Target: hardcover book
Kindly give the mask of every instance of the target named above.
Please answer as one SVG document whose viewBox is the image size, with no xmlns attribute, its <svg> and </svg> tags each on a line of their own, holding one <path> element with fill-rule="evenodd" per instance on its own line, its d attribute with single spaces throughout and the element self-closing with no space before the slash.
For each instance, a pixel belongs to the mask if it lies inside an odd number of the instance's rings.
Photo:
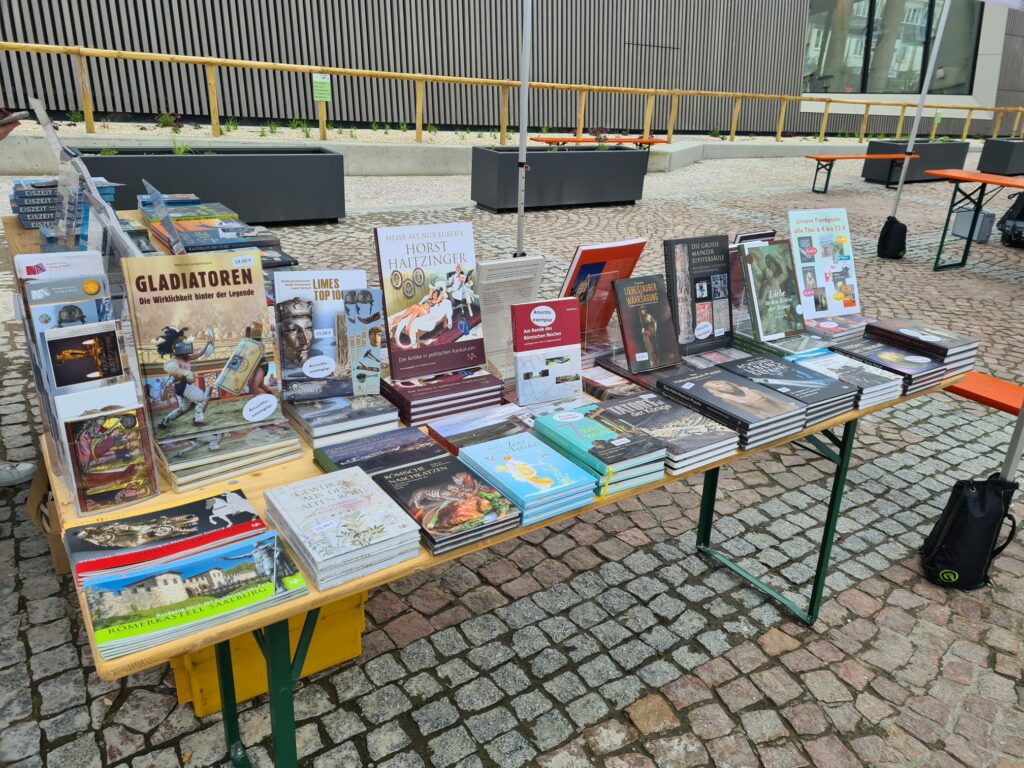
<svg viewBox="0 0 1024 768">
<path fill-rule="evenodd" d="M 521 419 L 526 410 L 515 404 L 508 403 L 457 414 L 453 416 L 431 420 L 428 425 L 429 433 L 452 452 L 457 455 L 462 446 L 483 442 L 507 435 L 528 431 L 529 427 Z"/>
<path fill-rule="evenodd" d="M 343 323 L 338 319 L 339 337 L 343 331 L 347 349 L 347 362 L 350 369 L 354 396 L 375 396 L 379 394 L 383 353 L 384 332 L 382 291 L 377 288 L 346 292 L 346 310 Z M 355 300 L 349 303 L 349 297 Z"/>
<path fill-rule="evenodd" d="M 668 240 L 664 241 L 667 285 L 673 320 L 676 326 L 678 342 L 683 356 L 730 345 L 732 330 L 730 303 L 732 296 L 730 281 L 729 246 L 726 235 L 711 236 Z"/>
<path fill-rule="evenodd" d="M 743 359 L 725 362 L 718 364 L 723 369 L 796 399 L 809 406 L 819 403 L 856 394 L 856 388 L 813 370 L 775 356 L 757 355 Z"/>
<path fill-rule="evenodd" d="M 167 255 L 122 260 L 136 348 L 153 430 L 160 439 L 231 429 L 282 418 L 278 401 L 279 377 L 272 331 L 265 334 L 270 314 L 265 299 L 261 265 L 252 251 L 239 253 L 212 253 Z"/>
<path fill-rule="evenodd" d="M 512 347 L 514 352 L 521 352 L 558 347 L 580 343 L 580 301 L 574 297 L 511 305 L 512 336 Z"/>
<path fill-rule="evenodd" d="M 754 329 L 758 340 L 769 341 L 803 333 L 805 329 L 802 314 L 795 268 L 788 241 L 783 240 L 767 245 L 745 245 L 740 248 L 744 267 L 743 276 Z"/>
<path fill-rule="evenodd" d="M 514 353 L 514 363 L 516 379 L 516 402 L 521 406 L 580 396 L 582 392 L 581 365 L 581 346 L 577 343 L 568 346 L 519 352 Z"/>
<path fill-rule="evenodd" d="M 609 424 L 617 422 L 630 429 L 639 431 L 664 444 L 670 457 L 692 455 L 725 444 L 736 444 L 738 436 L 735 431 L 680 404 L 670 401 L 658 394 L 648 392 L 603 402 L 599 409 L 599 419 Z"/>
<path fill-rule="evenodd" d="M 930 375 L 940 377 L 946 372 L 946 365 L 935 358 L 912 350 L 903 349 L 875 339 L 859 339 L 832 345 L 832 350 L 912 379 L 926 378 Z"/>
<path fill-rule="evenodd" d="M 652 275 L 615 281 L 614 286 L 619 322 L 622 332 L 626 358 L 631 372 L 642 372 L 678 364 L 681 359 L 663 275 Z"/>
<path fill-rule="evenodd" d="M 960 355 L 977 349 L 979 345 L 978 340 L 923 321 L 906 318 L 892 318 L 872 321 L 865 329 L 865 335 L 885 340 L 931 354 L 944 359 L 949 356 Z"/>
<path fill-rule="evenodd" d="M 858 387 L 862 390 L 884 389 L 888 385 L 898 384 L 903 378 L 899 375 L 867 364 L 853 358 L 830 351 L 820 350 L 800 357 L 797 363 Z"/>
<path fill-rule="evenodd" d="M 387 324 L 390 374 L 400 380 L 485 365 L 482 322 L 479 301 L 474 289 L 475 253 L 472 224 L 463 222 L 433 225 L 376 228 L 375 236 Z"/>
<path fill-rule="evenodd" d="M 871 319 L 858 313 L 845 315 L 825 317 L 825 318 L 805 318 L 805 325 L 808 332 L 824 338 L 834 338 L 854 335 L 862 331 Z"/>
<path fill-rule="evenodd" d="M 89 325 L 50 329 L 43 332 L 43 345 L 46 351 L 42 356 L 48 365 L 47 378 L 54 394 L 94 388 L 125 380 L 130 374 L 125 356 L 123 340 L 115 322 L 109 321 Z"/>
<path fill-rule="evenodd" d="M 164 200 L 167 215 L 176 223 L 191 220 L 220 219 L 238 219 L 238 214 L 223 204 L 214 202 L 208 203 L 195 202 L 169 205 L 167 200 Z M 139 210 L 144 221 L 151 222 L 160 218 L 157 213 L 157 207 L 149 204 L 139 204 Z"/>
<path fill-rule="evenodd" d="M 447 452 L 437 443 L 415 426 L 391 430 L 340 444 L 317 449 L 314 453 L 316 464 L 325 471 L 331 472 L 348 467 L 358 466 L 369 476 L 428 460 L 446 456 Z"/>
<path fill-rule="evenodd" d="M 576 297 L 581 305 L 580 322 L 586 345 L 590 334 L 606 329 L 615 311 L 615 297 L 612 285 L 615 280 L 630 278 L 646 245 L 645 238 L 618 242 L 578 246 L 558 295 L 562 297 Z"/>
<path fill-rule="evenodd" d="M 273 275 L 277 332 L 282 364 L 282 395 L 288 401 L 309 382 L 322 382 L 317 394 L 321 396 L 349 394 L 351 371 L 348 346 L 344 337 L 346 317 L 351 313 L 354 317 L 367 312 L 366 301 L 359 303 L 360 291 L 366 292 L 366 276 L 364 270 L 323 270 L 319 271 L 275 271 Z"/>
<path fill-rule="evenodd" d="M 240 248 L 280 248 L 280 238 L 265 227 L 249 225 L 236 219 L 203 219 L 200 220 L 179 221 L 172 223 L 182 246 L 186 252 L 201 252 Z M 152 234 L 160 242 L 169 247 L 173 238 L 162 221 L 153 220 L 150 225 Z"/>
<path fill-rule="evenodd" d="M 471 368 L 425 377 L 400 380 L 385 380 L 382 384 L 390 399 L 404 405 L 415 405 L 448 400 L 455 398 L 500 391 L 502 382 L 482 368 Z"/>
<path fill-rule="evenodd" d="M 721 369 L 708 369 L 687 374 L 661 382 L 672 394 L 706 409 L 723 418 L 727 424 L 745 430 L 760 424 L 801 415 L 807 410 L 799 401 Z"/>
<path fill-rule="evenodd" d="M 266 452 L 283 447 L 299 447 L 298 435 L 287 422 L 278 421 L 224 431 L 191 435 L 185 437 L 157 439 L 157 447 L 169 470 L 176 472 L 194 467 L 215 463 Z"/>
<path fill-rule="evenodd" d="M 397 408 L 386 399 L 380 396 L 363 396 L 350 398 L 336 397 L 290 404 L 287 410 L 299 424 L 302 430 L 315 437 L 355 429 L 374 424 L 397 420 L 398 415 Z"/>
<path fill-rule="evenodd" d="M 860 313 L 859 294 L 846 211 L 842 209 L 819 209 L 815 210 L 793 210 L 789 212 L 790 241 L 792 245 L 792 254 L 797 266 L 796 276 L 804 320 Z"/>
</svg>

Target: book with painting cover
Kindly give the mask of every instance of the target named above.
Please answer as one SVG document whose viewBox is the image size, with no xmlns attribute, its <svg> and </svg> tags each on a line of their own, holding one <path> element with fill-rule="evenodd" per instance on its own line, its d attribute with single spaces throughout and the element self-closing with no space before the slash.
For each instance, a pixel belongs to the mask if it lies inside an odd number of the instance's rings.
<svg viewBox="0 0 1024 768">
<path fill-rule="evenodd" d="M 485 364 L 482 320 L 479 301 L 474 288 L 476 261 L 472 224 L 466 222 L 415 226 L 375 228 L 375 239 L 387 326 L 390 374 L 393 378 L 404 379 L 426 376 Z"/>
<path fill-rule="evenodd" d="M 796 277 L 798 283 L 803 316 L 805 320 L 835 317 L 860 313 L 859 292 L 846 209 L 816 209 L 812 210 L 790 210 L 789 215 L 790 242 L 797 268 Z"/>
<path fill-rule="evenodd" d="M 694 372 L 661 382 L 668 393 L 721 420 L 728 425 L 745 432 L 757 427 L 780 421 L 803 420 L 806 410 L 804 404 L 794 399 L 725 370 L 714 368 Z"/>
<path fill-rule="evenodd" d="M 805 325 L 808 332 L 826 339 L 837 339 L 861 334 L 868 323 L 872 322 L 871 318 L 856 313 L 851 314 L 818 318 L 805 318 Z"/>
<path fill-rule="evenodd" d="M 789 242 L 784 240 L 762 245 L 741 245 L 741 254 L 743 265 L 743 277 L 754 331 L 759 341 L 771 341 L 803 333 L 805 329 L 795 268 Z"/>
<path fill-rule="evenodd" d="M 417 427 L 406 427 L 387 431 L 339 444 L 316 449 L 314 453 L 314 461 L 323 471 L 330 472 L 356 465 L 371 476 L 382 472 L 399 468 L 427 460 L 447 456 L 447 451 Z"/>
<path fill-rule="evenodd" d="M 798 400 L 808 406 L 844 398 L 855 396 L 857 391 L 855 387 L 790 361 L 771 355 L 754 355 L 743 359 L 719 363 L 720 368 Z"/>
<path fill-rule="evenodd" d="M 463 446 L 487 441 L 495 438 L 527 431 L 531 428 L 521 419 L 526 410 L 515 403 L 507 403 L 456 414 L 452 416 L 431 420 L 427 426 L 429 434 L 456 456 Z"/>
<path fill-rule="evenodd" d="M 732 326 L 730 306 L 732 295 L 730 282 L 729 244 L 726 235 L 711 236 L 666 240 L 664 244 L 668 295 L 677 332 L 677 338 L 682 354 L 686 356 L 731 344 Z"/>
<path fill-rule="evenodd" d="M 625 355 L 630 371 L 639 373 L 678 364 L 680 360 L 680 353 L 663 275 L 651 275 L 615 281 L 614 286 L 619 322 L 622 332 Z"/>
<path fill-rule="evenodd" d="M 559 293 L 559 297 L 576 297 L 580 303 L 580 324 L 584 337 L 584 344 L 589 343 L 588 336 L 607 327 L 616 309 L 613 281 L 630 278 L 646 245 L 645 238 L 625 241 L 578 246 L 574 255 Z"/>
</svg>

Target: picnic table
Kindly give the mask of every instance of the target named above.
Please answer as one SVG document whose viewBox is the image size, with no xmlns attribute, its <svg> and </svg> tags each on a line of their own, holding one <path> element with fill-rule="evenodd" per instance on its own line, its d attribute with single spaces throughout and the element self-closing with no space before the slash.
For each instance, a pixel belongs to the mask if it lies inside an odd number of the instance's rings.
<svg viewBox="0 0 1024 768">
<path fill-rule="evenodd" d="M 954 187 L 943 231 L 933 265 L 933 271 L 941 271 L 961 268 L 966 265 L 974 238 L 975 232 L 986 202 L 992 199 L 1003 188 L 1024 190 L 1024 178 L 957 169 L 929 170 L 924 174 L 953 183 Z M 955 210 L 962 204 L 968 204 L 974 207 L 973 215 L 961 258 L 959 262 L 940 263 L 950 225 Z M 974 185 L 969 188 L 963 185 Z"/>
<path fill-rule="evenodd" d="M 814 177 L 812 181 L 812 192 L 827 194 L 833 168 L 836 161 L 845 160 L 886 160 L 890 161 L 889 171 L 886 178 L 886 188 L 891 188 L 894 183 L 893 174 L 897 173 L 898 182 L 898 171 L 906 160 L 906 155 L 901 153 L 880 153 L 878 154 L 823 154 L 805 155 L 806 158 L 815 160 L 817 164 Z M 825 185 L 822 189 L 817 188 L 818 175 L 822 170 L 826 171 Z M 919 158 L 918 154 L 911 154 L 910 159 Z"/>
<path fill-rule="evenodd" d="M 654 145 L 669 143 L 667 139 L 663 139 L 636 137 L 619 137 L 599 139 L 595 137 L 584 137 L 580 138 L 572 137 L 532 136 L 529 140 L 553 146 L 609 144 L 617 145 L 624 144 L 631 144 L 639 148 L 649 149 Z"/>
</svg>

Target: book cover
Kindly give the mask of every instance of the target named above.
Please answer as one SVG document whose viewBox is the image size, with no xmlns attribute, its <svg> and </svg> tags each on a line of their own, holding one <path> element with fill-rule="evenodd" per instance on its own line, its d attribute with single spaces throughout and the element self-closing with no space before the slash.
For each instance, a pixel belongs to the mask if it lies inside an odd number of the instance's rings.
<svg viewBox="0 0 1024 768">
<path fill-rule="evenodd" d="M 860 313 L 859 290 L 856 276 L 847 214 L 844 209 L 817 209 L 813 210 L 790 210 L 789 215 L 790 241 L 797 268 L 796 275 L 804 320 Z"/>
<path fill-rule="evenodd" d="M 576 297 L 580 303 L 580 322 L 585 345 L 590 334 L 601 331 L 607 327 L 615 311 L 615 296 L 612 285 L 615 280 L 630 278 L 646 245 L 645 238 L 625 241 L 578 246 L 576 250 L 559 293 L 559 297 Z"/>
<path fill-rule="evenodd" d="M 579 489 L 593 486 L 594 477 L 533 434 L 527 432 L 503 437 L 491 441 L 463 447 L 460 451 L 459 458 L 470 465 L 514 500 L 523 508 L 541 502 L 547 497 L 554 497 Z"/>
<path fill-rule="evenodd" d="M 858 313 L 845 315 L 816 318 L 805 318 L 805 325 L 808 332 L 826 338 L 833 338 L 862 332 L 866 325 L 873 320 Z"/>
<path fill-rule="evenodd" d="M 65 449 L 69 457 L 79 508 L 82 514 L 94 514 L 121 504 L 133 502 L 156 495 L 158 491 L 155 462 L 147 429 L 144 408 L 137 407 L 124 410 L 108 412 L 63 422 Z"/>
<path fill-rule="evenodd" d="M 159 196 L 165 206 L 171 207 L 181 205 L 188 205 L 197 204 L 202 202 L 200 197 L 193 193 L 165 193 Z M 152 207 L 154 200 L 153 195 L 147 194 L 136 194 L 137 204 L 140 209 L 144 206 L 148 206 Z"/>
<path fill-rule="evenodd" d="M 326 434 L 356 428 L 389 419 L 397 419 L 398 414 L 397 409 L 390 401 L 380 396 L 363 396 L 350 398 L 334 397 L 321 400 L 297 402 L 290 405 L 288 410 L 306 431 L 313 435 Z"/>
<path fill-rule="evenodd" d="M 220 219 L 239 219 L 238 214 L 226 206 L 220 203 L 182 202 L 171 204 L 165 198 L 166 214 L 176 223 L 189 220 Z M 157 211 L 157 207 L 149 204 L 140 204 L 138 208 L 144 221 L 149 222 L 160 219 Z"/>
<path fill-rule="evenodd" d="M 375 237 L 387 324 L 390 372 L 393 377 L 401 379 L 430 375 L 485 364 L 482 321 L 479 302 L 474 287 L 476 263 L 472 225 L 466 222 L 433 225 L 376 228 Z"/>
<path fill-rule="evenodd" d="M 744 267 L 743 274 L 754 329 L 759 340 L 769 341 L 803 333 L 805 329 L 802 314 L 795 268 L 788 241 L 776 241 L 769 245 L 745 245 L 740 249 Z"/>
<path fill-rule="evenodd" d="M 158 439 L 157 448 L 171 471 L 183 470 L 196 466 L 255 454 L 284 445 L 298 446 L 298 434 L 287 422 L 279 421 L 217 432 L 196 434 L 183 437 Z"/>
<path fill-rule="evenodd" d="M 63 537 L 73 571 L 79 576 L 101 570 L 120 569 L 154 560 L 174 557 L 232 538 L 240 538 L 265 529 L 265 525 L 241 490 L 237 490 L 187 502 L 154 512 L 68 528 Z"/>
<path fill-rule="evenodd" d="M 268 505 L 274 508 L 273 516 L 287 531 L 286 536 L 294 536 L 294 547 L 305 551 L 314 564 L 322 564 L 367 548 L 378 547 L 404 535 L 418 535 L 419 527 L 393 499 L 371 481 L 367 473 L 358 467 L 348 467 L 331 473 L 268 490 L 265 495 Z"/>
<path fill-rule="evenodd" d="M 708 369 L 690 373 L 662 382 L 663 386 L 672 393 L 706 408 L 726 418 L 731 424 L 745 430 L 750 426 L 804 412 L 806 407 L 796 400 L 721 369 Z"/>
<path fill-rule="evenodd" d="M 865 335 L 879 338 L 910 347 L 944 358 L 950 355 L 976 349 L 980 345 L 977 339 L 939 327 L 931 323 L 907 318 L 891 318 L 872 321 L 865 329 Z"/>
<path fill-rule="evenodd" d="M 77 327 L 115 319 L 107 277 L 101 273 L 96 274 L 28 281 L 24 287 L 28 312 L 37 345 L 41 348 L 45 347 L 44 332 L 56 328 Z"/>
<path fill-rule="evenodd" d="M 796 399 L 808 406 L 856 394 L 856 388 L 813 370 L 775 356 L 765 355 L 754 355 L 744 359 L 724 362 L 718 365 L 723 369 Z"/>
<path fill-rule="evenodd" d="M 527 412 L 517 404 L 502 404 L 432 420 L 428 424 L 428 432 L 453 453 L 457 455 L 463 446 L 490 441 L 497 438 L 529 431 L 532 419 L 528 425 L 523 417 Z"/>
<path fill-rule="evenodd" d="M 251 248 L 280 248 L 280 238 L 263 226 L 252 226 L 235 219 L 203 219 L 172 222 L 182 246 L 186 252 L 204 252 L 246 247 Z M 151 233 L 162 243 L 169 246 L 172 238 L 163 222 L 155 220 L 151 222 Z"/>
<path fill-rule="evenodd" d="M 901 376 L 835 352 L 820 350 L 799 357 L 797 361 L 800 365 L 836 378 L 841 381 L 857 386 L 860 390 L 882 388 L 902 380 Z"/>
<path fill-rule="evenodd" d="M 738 442 L 738 436 L 735 431 L 706 416 L 654 393 L 647 392 L 604 402 L 599 408 L 599 418 L 607 423 L 618 422 L 630 429 L 639 431 L 664 444 L 670 456 L 693 454 L 719 445 Z"/>
<path fill-rule="evenodd" d="M 630 371 L 643 372 L 678 364 L 681 359 L 663 275 L 652 275 L 614 281 L 614 290 L 616 303 L 626 357 Z"/>
<path fill-rule="evenodd" d="M 871 339 L 857 339 L 833 345 L 832 350 L 906 377 L 921 378 L 929 374 L 941 375 L 946 369 L 946 365 L 935 358 L 918 352 L 897 347 L 882 341 Z"/>
<path fill-rule="evenodd" d="M 730 283 L 730 262 L 728 238 L 724 235 L 664 240 L 667 287 L 673 319 L 677 330 L 677 339 L 683 356 L 730 345 L 732 332 L 730 305 L 732 294 Z"/>
<path fill-rule="evenodd" d="M 512 347 L 514 352 L 525 352 L 536 350 L 547 349 L 580 343 L 580 301 L 574 297 L 511 305 L 511 315 L 513 339 Z"/>
<path fill-rule="evenodd" d="M 359 396 L 379 395 L 380 391 L 380 376 L 383 357 L 384 325 L 382 295 L 381 289 L 360 289 L 346 292 L 346 311 L 343 318 L 338 320 L 339 336 L 343 331 L 347 350 L 347 362 L 350 369 L 354 395 Z"/>
<path fill-rule="evenodd" d="M 448 538 L 475 531 L 505 521 L 514 521 L 520 517 L 520 513 L 505 496 L 478 476 L 455 457 L 446 456 L 374 475 L 374 480 L 401 505 L 420 526 L 429 539 L 439 544 Z"/>
<path fill-rule="evenodd" d="M 273 276 L 277 333 L 282 365 L 282 395 L 288 401 L 309 382 L 322 381 L 330 388 L 330 383 L 347 381 L 351 375 L 347 342 L 338 334 L 339 326 L 343 334 L 347 315 L 366 311 L 365 302 L 359 303 L 359 290 L 366 291 L 366 276 L 364 270 L 318 270 L 314 271 L 274 271 Z"/>
<path fill-rule="evenodd" d="M 487 318 L 483 335 L 486 358 L 488 363 L 500 378 L 507 379 L 514 375 L 512 368 L 513 337 L 510 307 L 515 304 L 533 302 L 538 299 L 546 259 L 542 254 L 512 258 L 480 260 L 477 265 L 477 288 L 482 316 Z"/>
<path fill-rule="evenodd" d="M 280 384 L 272 331 L 265 333 L 270 317 L 264 294 L 261 264 L 253 251 L 237 253 L 216 252 L 123 259 L 123 266 L 137 354 L 154 434 L 161 439 L 229 429 L 282 418 L 277 396 Z"/>
<path fill-rule="evenodd" d="M 516 379 L 516 401 L 521 406 L 579 396 L 582 392 L 581 365 L 581 346 L 577 343 L 566 346 L 520 352 L 514 353 L 514 367 Z M 578 327 L 573 328 L 578 334 Z"/>
<path fill-rule="evenodd" d="M 384 432 L 340 444 L 317 449 L 315 455 L 317 464 L 327 472 L 358 465 L 368 476 L 431 459 L 444 457 L 448 454 L 442 447 L 416 427 L 405 427 Z"/>
<path fill-rule="evenodd" d="M 382 381 L 382 389 L 392 400 L 404 405 L 432 402 L 500 390 L 502 382 L 483 368 L 470 368 L 461 370 L 417 378 L 396 380 L 392 379 Z"/>
<path fill-rule="evenodd" d="M 616 401 L 606 401 L 601 403 L 593 403 L 570 410 L 538 417 L 534 422 L 534 429 L 539 435 L 565 451 L 570 456 L 603 475 L 619 467 L 625 468 L 650 455 L 665 451 L 664 443 L 620 420 L 602 418 L 609 404 Z"/>
<path fill-rule="evenodd" d="M 48 365 L 46 375 L 54 394 L 99 387 L 125 380 L 130 374 L 125 355 L 123 339 L 115 322 L 109 321 L 89 325 L 50 329 L 43 332 L 43 343 L 46 353 L 40 363 Z"/>
</svg>

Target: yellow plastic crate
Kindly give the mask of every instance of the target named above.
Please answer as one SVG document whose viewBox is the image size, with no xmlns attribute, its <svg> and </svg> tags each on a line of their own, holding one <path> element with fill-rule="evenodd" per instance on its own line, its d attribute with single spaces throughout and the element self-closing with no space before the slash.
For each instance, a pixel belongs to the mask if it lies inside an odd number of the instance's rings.
<svg viewBox="0 0 1024 768">
<path fill-rule="evenodd" d="M 365 625 L 364 609 L 367 593 L 357 595 L 322 607 L 302 671 L 302 678 L 360 656 L 361 651 L 361 638 Z M 196 715 L 202 717 L 221 710 L 221 703 L 214 647 L 209 647 L 171 661 L 179 703 L 193 702 Z M 268 688 L 264 658 L 251 632 L 230 640 L 236 697 L 239 703 L 266 693 Z M 296 616 L 289 620 L 290 645 L 293 654 L 298 643 L 305 616 Z"/>
</svg>

